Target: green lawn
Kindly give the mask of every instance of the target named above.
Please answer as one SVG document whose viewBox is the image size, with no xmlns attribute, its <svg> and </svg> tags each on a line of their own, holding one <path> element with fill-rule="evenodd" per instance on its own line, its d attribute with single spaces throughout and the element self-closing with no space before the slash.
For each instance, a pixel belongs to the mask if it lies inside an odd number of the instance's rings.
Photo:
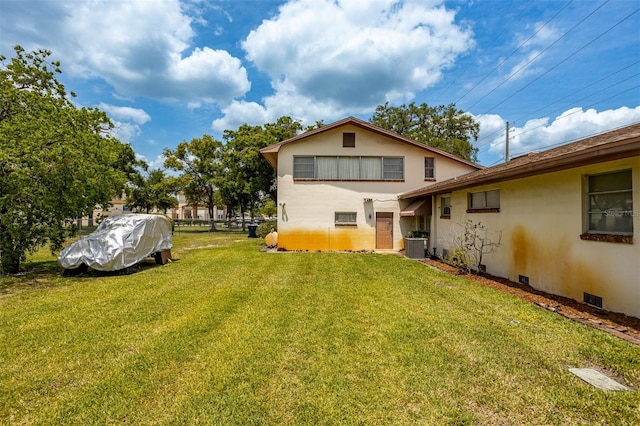
<svg viewBox="0 0 640 426">
<path fill-rule="evenodd" d="M 174 236 L 174 262 L 126 276 L 60 278 L 52 256 L 39 252 L 26 267 L 33 272 L 19 277 L 0 277 L 0 424 L 319 424 L 561 424 L 640 424 L 640 396 L 638 391 L 610 392 L 595 389 L 568 372 L 568 367 L 597 367 L 633 387 L 640 385 L 640 347 L 504 294 L 433 270 L 423 264 L 393 255 L 321 253 L 261 253 L 260 242 L 244 235 L 181 231 Z"/>
</svg>

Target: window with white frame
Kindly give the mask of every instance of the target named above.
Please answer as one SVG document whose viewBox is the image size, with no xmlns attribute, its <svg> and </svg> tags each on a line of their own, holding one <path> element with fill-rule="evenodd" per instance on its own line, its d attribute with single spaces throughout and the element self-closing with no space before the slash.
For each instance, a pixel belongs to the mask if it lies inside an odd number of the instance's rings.
<svg viewBox="0 0 640 426">
<path fill-rule="evenodd" d="M 490 190 L 488 191 L 475 192 L 469 194 L 468 203 L 469 209 L 470 211 L 477 210 L 494 210 L 500 208 L 500 190 Z"/>
<path fill-rule="evenodd" d="M 441 196 L 441 217 L 444 218 L 450 218 L 451 214 L 451 197 L 449 196 Z"/>
<path fill-rule="evenodd" d="M 355 212 L 335 212 L 335 224 L 336 226 L 343 225 L 355 225 L 357 221 L 357 213 Z"/>
<path fill-rule="evenodd" d="M 435 158 L 431 157 L 425 157 L 425 163 L 424 161 L 425 169 L 425 179 L 435 179 Z"/>
<path fill-rule="evenodd" d="M 393 181 L 404 180 L 404 157 L 375 157 L 353 156 L 294 156 L 293 161 L 293 179 L 343 180 L 389 180 Z"/>
<path fill-rule="evenodd" d="M 633 235 L 633 221 L 632 170 L 627 170 L 595 175 L 586 176 L 587 194 L 586 229 L 587 233 Z"/>
</svg>

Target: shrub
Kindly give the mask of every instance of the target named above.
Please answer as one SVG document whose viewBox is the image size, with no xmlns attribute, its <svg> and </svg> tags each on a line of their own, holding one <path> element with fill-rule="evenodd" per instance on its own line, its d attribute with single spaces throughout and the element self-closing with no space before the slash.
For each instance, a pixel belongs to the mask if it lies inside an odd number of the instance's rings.
<svg viewBox="0 0 640 426">
<path fill-rule="evenodd" d="M 456 267 L 463 273 L 472 273 L 481 274 L 483 267 L 483 255 L 495 252 L 501 245 L 502 233 L 500 230 L 497 241 L 492 241 L 489 234 L 487 227 L 480 222 L 476 223 L 468 219 L 465 223 L 456 225 L 455 229 L 452 229 L 452 238 L 450 242 L 453 247 L 453 254 L 445 259 L 446 262 Z"/>
<path fill-rule="evenodd" d="M 261 238 L 265 237 L 270 233 L 272 229 L 276 231 L 277 231 L 277 221 L 273 220 L 275 221 L 266 221 L 262 223 L 258 226 L 256 230 L 256 234 Z"/>
</svg>

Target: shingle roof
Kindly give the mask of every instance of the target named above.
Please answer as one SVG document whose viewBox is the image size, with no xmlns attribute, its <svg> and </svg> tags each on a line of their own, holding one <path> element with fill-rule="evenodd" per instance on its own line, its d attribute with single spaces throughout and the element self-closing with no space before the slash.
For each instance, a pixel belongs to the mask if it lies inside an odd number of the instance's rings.
<svg viewBox="0 0 640 426">
<path fill-rule="evenodd" d="M 311 137 L 314 135 L 338 128 L 347 125 L 352 125 L 358 127 L 383 135 L 399 142 L 412 145 L 425 150 L 454 160 L 473 167 L 477 169 L 481 169 L 485 167 L 471 161 L 461 158 L 449 153 L 429 146 L 417 141 L 413 140 L 354 117 L 348 117 L 346 118 L 310 131 L 303 133 L 281 142 L 266 147 L 259 150 L 262 154 L 273 167 L 277 169 L 277 157 L 280 147 L 289 143 L 298 142 Z"/>
<path fill-rule="evenodd" d="M 631 125 L 597 135 L 542 152 L 520 156 L 502 164 L 476 171 L 425 187 L 400 194 L 399 198 L 406 199 L 435 194 L 443 193 L 475 186 L 499 182 L 562 170 L 579 166 L 634 156 L 640 156 L 640 123 Z"/>
</svg>

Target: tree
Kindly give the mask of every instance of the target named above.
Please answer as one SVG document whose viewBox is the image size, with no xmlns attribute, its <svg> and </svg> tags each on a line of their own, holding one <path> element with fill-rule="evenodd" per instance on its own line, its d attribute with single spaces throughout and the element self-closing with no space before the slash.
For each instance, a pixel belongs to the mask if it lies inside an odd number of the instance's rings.
<svg viewBox="0 0 640 426">
<path fill-rule="evenodd" d="M 65 239 L 75 233 L 76 229 L 72 224 L 73 218 L 88 215 L 98 206 L 107 206 L 114 195 L 121 192 L 137 164 L 133 150 L 108 134 L 112 124 L 104 112 L 94 108 L 78 108 L 74 106 L 64 87 L 55 76 L 61 72 L 59 61 L 47 61 L 52 52 L 45 50 L 26 52 L 21 46 L 15 46 L 15 56 L 8 64 L 5 57 L 0 55 L 0 271 L 7 273 L 17 273 L 27 254 L 49 243 L 52 252 L 60 249 Z"/>
<path fill-rule="evenodd" d="M 154 207 L 166 214 L 167 210 L 178 205 L 178 201 L 176 197 L 172 195 L 177 191 L 176 179 L 167 177 L 162 169 L 153 169 L 145 176 L 141 174 L 131 181 L 131 185 L 127 192 L 127 205 L 132 208 L 142 210 L 149 214 Z"/>
<path fill-rule="evenodd" d="M 265 216 L 269 218 L 271 218 L 277 214 L 277 207 L 275 201 L 268 196 L 263 200 L 263 204 L 260 208 L 260 213 Z"/>
<path fill-rule="evenodd" d="M 226 130 L 223 135 L 225 142 L 223 161 L 224 169 L 223 178 L 218 181 L 222 196 L 230 206 L 237 206 L 240 210 L 241 216 L 244 220 L 244 213 L 249 210 L 251 218 L 255 217 L 255 208 L 267 194 L 275 200 L 275 172 L 266 160 L 260 153 L 260 149 L 267 146 L 290 138 L 302 131 L 302 125 L 288 116 L 282 116 L 274 123 L 268 123 L 263 126 L 250 126 L 244 123 L 237 131 Z"/>
<path fill-rule="evenodd" d="M 479 133 L 479 123 L 475 121 L 471 115 L 455 108 L 454 104 L 431 107 L 424 103 L 420 105 L 413 103 L 396 107 L 392 107 L 387 103 L 378 106 L 370 120 L 372 124 L 394 132 L 411 139 L 418 141 L 468 160 L 477 161 L 478 148 L 474 147 L 471 141 L 476 141 Z"/>
<path fill-rule="evenodd" d="M 209 135 L 205 135 L 201 138 L 194 138 L 190 142 L 182 141 L 174 150 L 165 149 L 163 153 L 165 160 L 165 167 L 182 172 L 181 181 L 186 196 L 190 203 L 198 204 L 202 202 L 207 206 L 210 219 L 214 219 L 216 200 L 215 194 L 218 189 L 216 183 L 221 175 L 221 166 L 223 147 L 222 143 Z M 212 229 L 215 229 L 215 225 L 212 221 Z"/>
</svg>

